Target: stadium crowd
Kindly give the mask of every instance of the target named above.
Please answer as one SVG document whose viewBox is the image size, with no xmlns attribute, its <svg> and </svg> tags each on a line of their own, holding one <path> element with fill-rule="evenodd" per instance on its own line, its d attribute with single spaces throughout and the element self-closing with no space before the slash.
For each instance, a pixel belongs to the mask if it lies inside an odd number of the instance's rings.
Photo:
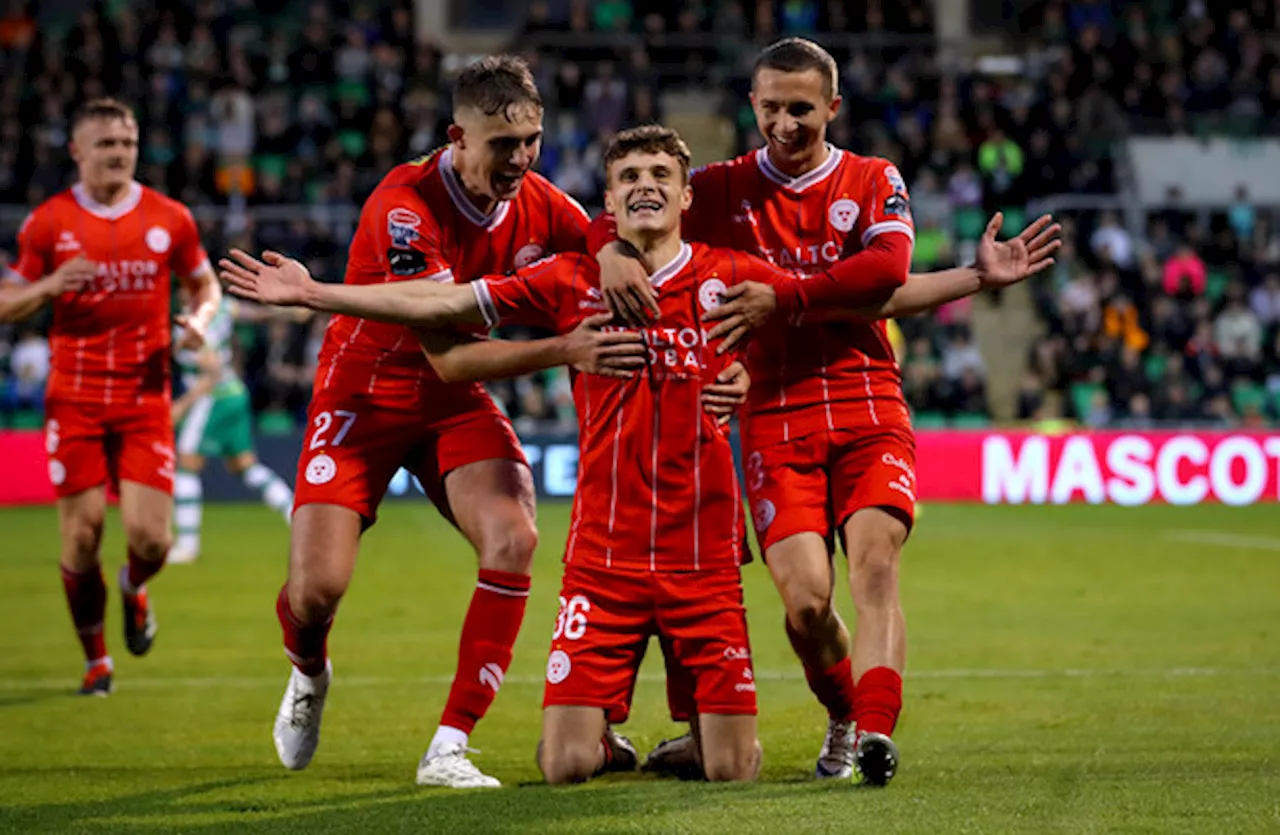
<svg viewBox="0 0 1280 835">
<path fill-rule="evenodd" d="M 1023 13 L 1025 67 L 1015 76 L 962 71 L 940 60 L 927 0 L 841 2 L 810 0 L 717 0 L 696 4 L 659 0 L 536 0 L 510 47 L 528 57 L 548 104 L 541 172 L 593 209 L 599 207 L 601 142 L 621 127 L 663 118 L 663 95 L 680 90 L 723 90 L 718 105 L 740 151 L 761 143 L 745 96 L 756 46 L 788 34 L 819 35 L 840 62 L 845 104 L 831 131 L 836 145 L 897 161 L 911 188 L 917 271 L 966 261 L 990 211 L 1005 210 L 1007 228 L 1020 228 L 1029 198 L 1062 193 L 1108 196 L 1117 187 L 1110 147 L 1125 132 L 1270 131 L 1280 128 L 1280 60 L 1259 32 L 1276 30 L 1275 3 L 1042 1 Z M 78 101 L 107 92 L 135 103 L 143 127 L 140 178 L 192 206 L 211 253 L 236 246 L 304 253 L 314 276 L 339 281 L 358 206 L 387 169 L 446 141 L 448 75 L 461 58 L 416 38 L 409 3 L 200 0 L 194 4 L 118 2 L 83 10 L 72 26 L 38 25 L 28 2 L 9 0 L 0 23 L 0 201 L 16 207 L 0 224 L 11 239 L 23 212 L 68 182 L 67 118 Z M 1019 396 L 1019 418 L 1051 417 L 1062 392 L 1069 412 L 1092 425 L 1165 419 L 1252 420 L 1280 416 L 1280 229 L 1242 193 L 1230 212 L 1201 216 L 1172 209 L 1152 218 L 1139 239 L 1113 215 L 1082 214 L 1071 228 L 1070 251 L 1034 292 L 1048 334 L 1035 344 Z M 971 306 L 961 301 L 932 316 L 904 321 L 904 384 L 914 409 L 981 420 L 989 416 L 985 364 L 971 332 Z M 287 430 L 305 407 L 324 321 L 278 321 L 239 328 L 239 359 L 263 422 Z M 37 325 L 0 334 L 0 415 L 38 411 L 49 351 Z M 550 373 L 492 387 L 521 430 L 573 423 L 565 374 Z"/>
</svg>

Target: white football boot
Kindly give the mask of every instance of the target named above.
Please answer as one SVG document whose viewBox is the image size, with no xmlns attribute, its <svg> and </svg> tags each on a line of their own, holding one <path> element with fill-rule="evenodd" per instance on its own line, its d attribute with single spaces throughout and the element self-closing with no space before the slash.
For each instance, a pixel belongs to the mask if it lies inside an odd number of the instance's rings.
<svg viewBox="0 0 1280 835">
<path fill-rule="evenodd" d="M 854 773 L 856 736 L 853 723 L 831 719 L 821 752 L 817 760 L 815 772 L 817 779 L 851 779 Z"/>
<path fill-rule="evenodd" d="M 481 772 L 467 757 L 467 753 L 479 753 L 461 743 L 441 745 L 435 752 L 428 750 L 421 760 L 417 770 L 416 781 L 418 785 L 443 787 L 459 789 L 482 788 L 495 788 L 502 787 L 500 781 Z"/>
<path fill-rule="evenodd" d="M 314 678 L 301 673 L 296 667 L 292 667 L 289 681 L 274 724 L 273 739 L 281 764 L 292 770 L 301 770 L 309 764 L 318 746 L 321 722 L 328 689 L 332 679 L 332 665 L 327 661 L 324 673 Z"/>
</svg>

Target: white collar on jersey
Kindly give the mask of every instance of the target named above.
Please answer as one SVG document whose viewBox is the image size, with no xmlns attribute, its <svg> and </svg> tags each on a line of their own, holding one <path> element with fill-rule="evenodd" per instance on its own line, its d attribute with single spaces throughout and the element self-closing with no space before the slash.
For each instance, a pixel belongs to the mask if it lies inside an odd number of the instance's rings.
<svg viewBox="0 0 1280 835">
<path fill-rule="evenodd" d="M 791 177 L 778 169 L 772 162 L 765 147 L 758 149 L 756 156 L 758 166 L 764 175 L 790 191 L 799 193 L 824 180 L 837 168 L 843 155 L 841 150 L 828 143 L 826 147 L 828 152 L 826 160 L 816 168 L 797 177 Z"/>
<path fill-rule="evenodd" d="M 452 148 L 450 145 L 441 155 L 439 162 L 439 169 L 447 192 L 455 206 L 469 221 L 490 231 L 501 224 L 510 208 L 510 201 L 500 201 L 489 214 L 482 213 L 470 199 L 452 166 Z"/>
<path fill-rule="evenodd" d="M 681 248 L 675 257 L 665 265 L 651 274 L 650 279 L 651 285 L 656 289 L 678 274 L 687 266 L 692 256 L 692 248 L 688 242 L 682 242 Z"/>
<path fill-rule="evenodd" d="M 90 213 L 102 219 L 114 221 L 126 215 L 139 205 L 142 195 L 142 186 L 135 181 L 131 181 L 128 192 L 123 199 L 112 205 L 107 205 L 100 203 L 92 198 L 83 183 L 77 183 L 72 186 L 72 194 L 79 206 Z"/>
</svg>

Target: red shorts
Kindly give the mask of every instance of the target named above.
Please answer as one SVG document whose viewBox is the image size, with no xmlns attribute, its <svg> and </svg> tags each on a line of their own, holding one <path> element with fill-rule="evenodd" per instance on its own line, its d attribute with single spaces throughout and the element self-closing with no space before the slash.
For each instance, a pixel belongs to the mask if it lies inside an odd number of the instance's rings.
<svg viewBox="0 0 1280 835">
<path fill-rule="evenodd" d="M 308 427 L 298 465 L 294 508 L 315 503 L 340 505 L 358 512 L 369 526 L 376 518 L 376 510 L 398 468 L 405 467 L 418 479 L 431 501 L 451 520 L 443 480 L 449 472 L 471 463 L 492 459 L 513 460 L 528 465 L 511 424 L 487 395 L 475 396 L 466 388 L 460 396 L 467 410 L 451 409 L 446 416 L 433 420 L 420 405 L 387 404 L 363 395 L 329 389 L 316 393 L 310 405 L 307 418 Z"/>
<path fill-rule="evenodd" d="M 627 720 L 639 668 L 651 636 L 658 635 L 667 664 L 674 720 L 687 720 L 693 714 L 756 715 L 756 691 L 740 574 L 737 568 L 695 572 L 635 572 L 570 565 L 566 567 L 560 594 L 560 607 L 548 661 L 544 705 L 586 706 L 604 708 L 609 722 L 617 725 Z"/>
<path fill-rule="evenodd" d="M 71 496 L 92 488 L 108 484 L 117 493 L 120 481 L 130 481 L 172 494 L 174 474 L 174 434 L 169 401 L 157 398 L 136 406 L 109 405 L 48 400 L 46 404 L 46 447 L 50 480 L 58 498 Z"/>
<path fill-rule="evenodd" d="M 895 513 L 910 527 L 914 518 L 915 494 L 915 442 L 911 431 L 904 428 L 823 431 L 784 443 L 750 450 L 745 459 L 746 484 L 752 508 L 752 516 L 762 551 L 793 534 L 815 532 L 830 541 L 834 532 L 856 511 L 870 507 L 881 507 Z"/>
</svg>

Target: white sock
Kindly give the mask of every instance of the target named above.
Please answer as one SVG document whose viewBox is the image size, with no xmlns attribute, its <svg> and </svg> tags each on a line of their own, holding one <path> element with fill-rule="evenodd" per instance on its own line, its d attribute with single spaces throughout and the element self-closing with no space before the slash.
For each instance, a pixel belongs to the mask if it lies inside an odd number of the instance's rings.
<svg viewBox="0 0 1280 835">
<path fill-rule="evenodd" d="M 469 735 L 459 729 L 441 725 L 437 730 L 428 749 L 427 756 L 431 757 L 438 753 L 443 747 L 456 745 L 467 746 Z"/>
<path fill-rule="evenodd" d="M 269 508 L 284 515 L 287 522 L 293 502 L 293 494 L 285 481 L 276 473 L 259 462 L 251 466 L 243 475 L 244 483 L 251 489 L 260 493 L 263 501 Z"/>
<path fill-rule="evenodd" d="M 96 665 L 103 664 L 107 666 L 108 671 L 113 672 L 114 668 L 113 660 L 110 655 L 106 655 L 91 661 L 86 661 L 86 673 Z"/>
<path fill-rule="evenodd" d="M 177 532 L 177 544 L 180 549 L 198 553 L 200 549 L 200 539 L 202 523 L 202 484 L 199 474 L 188 471 L 181 470 L 176 473 L 174 485 L 175 521 Z"/>
</svg>

